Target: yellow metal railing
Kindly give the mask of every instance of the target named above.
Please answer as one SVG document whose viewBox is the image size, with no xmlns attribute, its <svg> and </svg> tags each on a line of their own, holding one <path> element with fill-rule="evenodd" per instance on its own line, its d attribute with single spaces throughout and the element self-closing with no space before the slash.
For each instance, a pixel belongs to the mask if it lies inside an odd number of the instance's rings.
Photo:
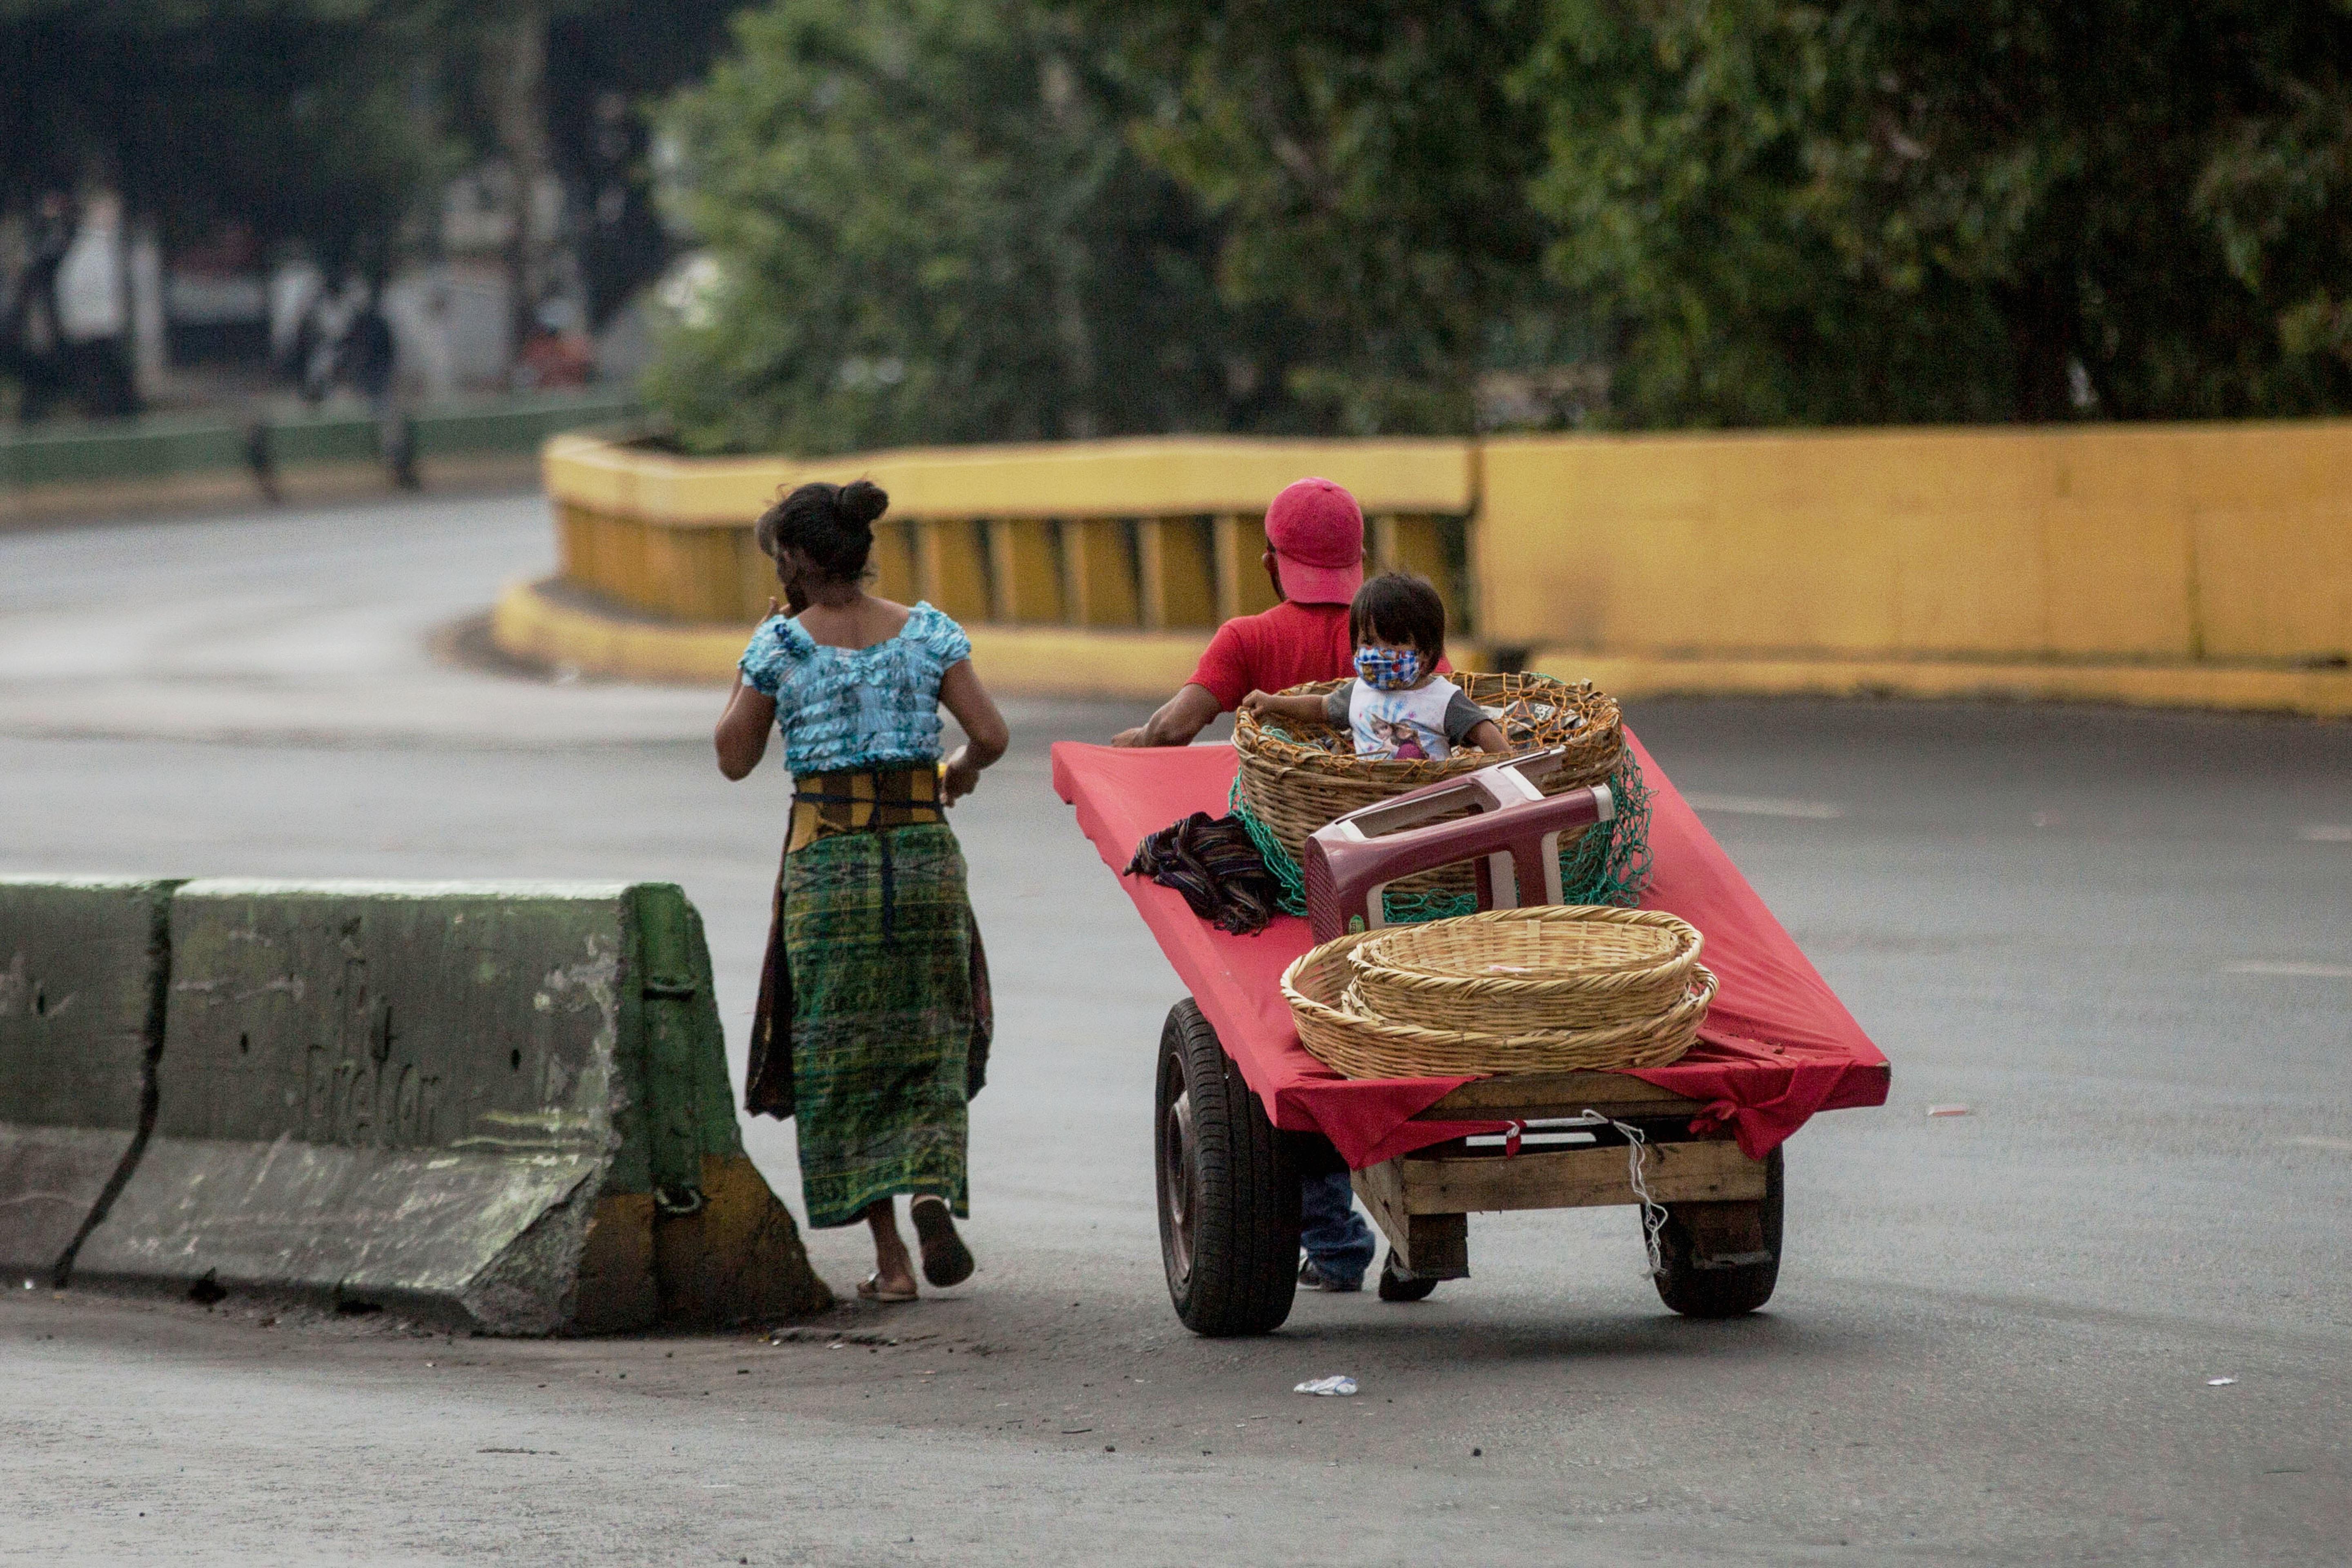
<svg viewBox="0 0 2352 1568">
<path fill-rule="evenodd" d="M 876 531 L 877 590 L 891 597 L 927 599 L 960 620 L 993 625 L 1157 630 L 1204 628 L 1273 603 L 1261 564 L 1264 504 L 1292 479 L 1316 473 L 1349 487 L 1367 510 L 1374 564 L 1422 571 L 1466 613 L 1467 522 L 1475 503 L 1471 447 L 1456 440 L 1339 443 L 1175 438 L 1060 446 L 898 452 L 834 462 L 679 459 L 583 437 L 561 437 L 546 450 L 546 483 L 556 510 L 563 581 L 641 613 L 686 623 L 742 622 L 758 615 L 776 590 L 772 568 L 754 545 L 749 523 L 780 491 L 810 479 L 872 479 L 891 493 L 893 506 Z"/>
</svg>

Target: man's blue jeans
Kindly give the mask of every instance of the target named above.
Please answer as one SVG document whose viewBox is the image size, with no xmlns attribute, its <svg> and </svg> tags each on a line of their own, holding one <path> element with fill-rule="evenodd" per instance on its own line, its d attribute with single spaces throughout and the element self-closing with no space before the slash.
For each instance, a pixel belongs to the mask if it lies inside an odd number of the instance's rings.
<svg viewBox="0 0 2352 1568">
<path fill-rule="evenodd" d="M 1375 1241 L 1369 1223 L 1355 1211 L 1351 1182 L 1346 1171 L 1302 1177 L 1302 1245 L 1322 1276 L 1339 1284 L 1360 1279 L 1369 1268 L 1375 1254 Z"/>
</svg>

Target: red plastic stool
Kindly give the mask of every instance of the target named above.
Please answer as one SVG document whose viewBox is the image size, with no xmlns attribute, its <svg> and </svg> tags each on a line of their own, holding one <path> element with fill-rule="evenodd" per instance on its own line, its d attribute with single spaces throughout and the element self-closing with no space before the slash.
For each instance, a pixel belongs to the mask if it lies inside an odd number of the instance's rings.
<svg viewBox="0 0 2352 1568">
<path fill-rule="evenodd" d="M 1350 812 L 1310 836 L 1302 866 L 1309 922 L 1317 942 L 1387 924 L 1381 899 L 1388 886 L 1408 876 L 1465 860 L 1477 861 L 1477 907 L 1481 910 L 1563 903 L 1559 858 L 1561 834 L 1613 819 L 1615 801 L 1607 786 L 1596 785 L 1545 796 L 1537 783 L 1557 770 L 1566 752 L 1551 750 L 1518 757 Z M 1474 815 L 1435 823 L 1467 807 Z"/>
</svg>

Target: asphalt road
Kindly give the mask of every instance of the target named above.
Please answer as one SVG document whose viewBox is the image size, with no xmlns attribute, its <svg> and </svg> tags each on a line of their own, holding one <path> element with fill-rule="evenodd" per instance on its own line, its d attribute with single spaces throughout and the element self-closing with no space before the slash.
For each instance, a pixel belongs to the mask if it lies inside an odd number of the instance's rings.
<svg viewBox="0 0 2352 1568">
<path fill-rule="evenodd" d="M 534 1343 L 428 1338 L 230 1299 L 217 1308 L 10 1290 L 0 1311 L 0 1561 L 1076 1563 L 1538 1562 L 2341 1563 L 2352 1547 L 2352 726 L 2021 706 L 1659 702 L 1632 708 L 1643 737 L 1895 1065 L 1889 1107 L 1820 1117 L 1790 1143 L 1788 1257 L 1770 1308 L 1732 1324 L 1675 1320 L 1644 1280 L 1630 1210 L 1481 1217 L 1472 1225 L 1473 1277 L 1415 1306 L 1304 1295 L 1286 1330 L 1262 1342 L 1199 1342 L 1175 1323 L 1160 1281 L 1149 1169 L 1151 1047 L 1178 984 L 1045 782 L 1048 740 L 1107 735 L 1123 710 L 1015 703 L 1016 751 L 958 815 L 999 985 L 998 1058 L 973 1114 L 974 1282 L 908 1309 L 851 1310 L 794 1342 L 723 1336 Z M 0 536 L 0 870 L 205 875 L 660 878 L 682 881 L 707 916 L 733 1046 L 748 1016 L 785 788 L 780 771 L 730 787 L 709 762 L 713 692 L 530 681 L 436 663 L 431 635 L 550 556 L 536 501 L 426 501 L 333 511 Z M 868 1266 L 857 1234 L 813 1234 L 817 1267 L 844 1289 Z M 797 1210 L 789 1130 L 762 1121 L 746 1138 Z M 1356 1399 L 1297 1398 L 1293 1383 L 1339 1371 L 1361 1380 Z"/>
</svg>

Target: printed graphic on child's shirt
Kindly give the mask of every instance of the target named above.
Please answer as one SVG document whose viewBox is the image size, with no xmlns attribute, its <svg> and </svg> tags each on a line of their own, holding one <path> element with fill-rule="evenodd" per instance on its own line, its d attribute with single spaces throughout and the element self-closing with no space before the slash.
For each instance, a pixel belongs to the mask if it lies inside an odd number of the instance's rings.
<svg viewBox="0 0 2352 1568">
<path fill-rule="evenodd" d="M 1377 755 L 1395 760 L 1428 760 L 1429 754 L 1423 746 L 1419 733 L 1407 720 L 1401 719 L 1391 720 L 1376 715 L 1369 717 L 1364 722 L 1379 749 L 1373 750 L 1359 745 L 1359 755 Z"/>
<path fill-rule="evenodd" d="M 1452 752 L 1444 731 L 1444 714 L 1456 688 L 1444 679 L 1434 679 L 1415 689 L 1380 690 L 1360 679 L 1356 682 L 1350 703 L 1350 721 L 1357 756 L 1402 761 L 1446 759 Z"/>
</svg>

